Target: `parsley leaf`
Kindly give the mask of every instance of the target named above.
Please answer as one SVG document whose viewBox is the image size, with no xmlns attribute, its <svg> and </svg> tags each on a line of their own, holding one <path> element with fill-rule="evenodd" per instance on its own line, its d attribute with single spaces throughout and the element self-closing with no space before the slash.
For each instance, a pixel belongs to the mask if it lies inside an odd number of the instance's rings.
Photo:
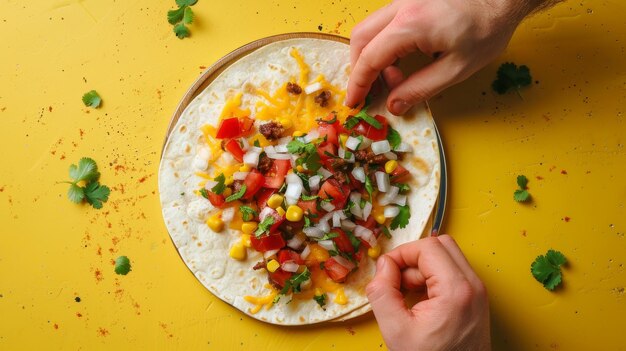
<svg viewBox="0 0 626 351">
<path fill-rule="evenodd" d="M 182 39 L 190 36 L 190 32 L 186 25 L 191 24 L 194 19 L 194 15 L 193 10 L 190 8 L 197 3 L 197 0 L 176 0 L 176 4 L 177 4 L 179 8 L 174 10 L 169 10 L 167 13 L 167 19 L 170 24 L 174 25 L 173 30 L 176 35 L 179 39 Z"/>
<path fill-rule="evenodd" d="M 517 183 L 520 188 L 521 189 L 525 189 L 527 185 L 528 181 L 527 177 L 524 175 L 518 175 L 517 178 Z"/>
<path fill-rule="evenodd" d="M 128 274 L 131 269 L 131 266 L 130 261 L 127 256 L 120 256 L 116 258 L 115 263 L 115 267 L 114 269 L 116 274 L 120 275 L 124 275 Z"/>
<path fill-rule="evenodd" d="M 514 88 L 520 96 L 519 89 L 522 87 L 530 85 L 532 81 L 529 68 L 524 65 L 517 67 L 517 65 L 507 61 L 500 66 L 497 72 L 497 78 L 492 83 L 492 89 L 499 94 L 504 94 Z"/>
<path fill-rule="evenodd" d="M 90 158 L 85 157 L 80 159 L 77 165 L 73 164 L 69 166 L 69 174 L 72 181 L 63 182 L 70 184 L 67 195 L 70 200 L 75 203 L 80 203 L 81 201 L 85 201 L 97 209 L 102 208 L 102 203 L 107 201 L 110 194 L 110 190 L 107 186 L 99 184 L 98 180 L 100 176 L 96 162 Z M 82 181 L 85 185 L 84 187 L 79 185 Z"/>
<path fill-rule="evenodd" d="M 272 225 L 273 225 L 275 220 L 272 216 L 267 216 L 259 223 L 256 230 L 254 234 L 257 238 L 264 234 L 265 232 L 269 230 Z"/>
<path fill-rule="evenodd" d="M 307 201 L 314 200 L 318 198 L 318 195 L 309 195 L 303 194 L 302 193 L 301 198 L 303 201 Z"/>
<path fill-rule="evenodd" d="M 398 183 L 394 185 L 399 188 L 399 193 L 401 193 L 409 191 L 410 189 L 409 185 L 405 183 Z"/>
<path fill-rule="evenodd" d="M 304 162 L 306 165 L 307 170 L 314 172 L 317 172 L 321 167 L 320 157 L 318 153 L 314 152 L 310 154 L 305 158 Z"/>
<path fill-rule="evenodd" d="M 177 5 L 180 7 L 187 6 L 192 6 L 196 4 L 198 0 L 175 0 Z"/>
<path fill-rule="evenodd" d="M 388 126 L 388 130 L 386 138 L 388 140 L 392 150 L 393 150 L 401 144 L 402 140 L 400 135 L 399 132 L 390 126 Z"/>
<path fill-rule="evenodd" d="M 529 200 L 530 199 L 530 195 L 526 188 L 528 181 L 527 177 L 523 175 L 518 175 L 517 178 L 517 183 L 519 187 L 519 189 L 515 190 L 514 195 L 514 200 L 518 202 L 524 202 Z"/>
<path fill-rule="evenodd" d="M 331 233 L 326 233 L 323 237 L 319 238 L 314 238 L 314 240 L 318 241 L 329 240 L 335 238 L 339 236 L 339 234 L 334 232 L 329 232 Z"/>
<path fill-rule="evenodd" d="M 98 108 L 100 105 L 102 101 L 101 97 L 99 95 L 95 90 L 91 90 L 82 96 L 82 100 L 85 106 L 88 107 Z"/>
<path fill-rule="evenodd" d="M 173 10 L 169 10 L 167 13 L 167 18 L 169 23 L 173 25 L 174 25 L 183 20 L 184 14 L 186 7 L 180 7 L 180 8 Z"/>
<path fill-rule="evenodd" d="M 243 221 L 249 221 L 251 220 L 258 215 L 256 211 L 250 207 L 248 206 L 243 205 L 239 207 L 240 212 L 242 213 L 242 217 Z"/>
<path fill-rule="evenodd" d="M 191 8 L 190 7 L 186 7 L 184 11 L 183 20 L 184 23 L 186 24 L 190 24 L 192 23 L 194 18 L 194 14 Z"/>
<path fill-rule="evenodd" d="M 211 191 L 218 195 L 222 194 L 226 187 L 225 184 L 225 177 L 223 173 L 222 173 L 215 178 L 214 177 L 214 181 L 219 182 L 215 186 L 211 188 Z"/>
<path fill-rule="evenodd" d="M 174 26 L 173 30 L 176 35 L 179 39 L 182 39 L 190 36 L 190 32 L 188 28 L 183 23 L 179 23 Z"/>
<path fill-rule="evenodd" d="M 353 232 L 349 231 L 346 231 L 346 234 L 350 240 L 351 244 L 356 252 L 359 250 L 361 243 L 360 239 L 355 236 Z"/>
<path fill-rule="evenodd" d="M 242 185 L 239 191 L 227 197 L 225 201 L 228 202 L 234 201 L 240 199 L 245 193 L 247 188 L 246 184 Z"/>
<path fill-rule="evenodd" d="M 399 206 L 400 211 L 398 215 L 391 221 L 390 227 L 393 231 L 394 230 L 398 228 L 405 228 L 409 221 L 410 217 L 410 210 L 408 205 L 404 205 L 406 206 Z"/>
<path fill-rule="evenodd" d="M 75 203 L 79 203 L 83 200 L 85 196 L 82 188 L 75 184 L 70 184 L 70 187 L 68 191 L 68 197 L 71 201 Z"/>
<path fill-rule="evenodd" d="M 313 298 L 318 304 L 320 307 L 324 308 L 324 307 L 326 303 L 327 295 L 326 293 L 322 293 L 321 295 L 315 295 Z"/>
<path fill-rule="evenodd" d="M 531 265 L 531 272 L 536 280 L 542 283 L 545 288 L 552 291 L 561 283 L 562 279 L 561 271 L 560 267 L 568 262 L 563 253 L 551 249 L 547 251 L 546 255 L 539 255 Z"/>
<path fill-rule="evenodd" d="M 78 165 L 70 164 L 69 173 L 70 177 L 74 180 L 74 184 L 81 181 L 85 181 L 87 182 L 99 179 L 100 175 L 98 171 L 97 165 L 95 161 L 90 158 L 84 157 L 79 160 Z"/>
<path fill-rule="evenodd" d="M 311 227 L 311 221 L 309 217 L 308 216 L 304 216 L 304 225 L 305 229 L 307 227 Z"/>
<path fill-rule="evenodd" d="M 107 201 L 110 194 L 110 189 L 105 185 L 101 185 L 98 181 L 93 181 L 88 183 L 84 189 L 84 195 L 87 202 L 95 208 L 98 209 L 102 208 L 102 203 Z"/>
</svg>

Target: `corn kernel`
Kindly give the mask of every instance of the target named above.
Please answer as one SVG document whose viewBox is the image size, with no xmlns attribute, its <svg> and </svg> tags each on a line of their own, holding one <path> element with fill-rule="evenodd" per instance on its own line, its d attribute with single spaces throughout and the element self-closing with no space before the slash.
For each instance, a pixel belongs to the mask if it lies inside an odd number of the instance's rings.
<svg viewBox="0 0 626 351">
<path fill-rule="evenodd" d="M 288 207 L 286 214 L 286 219 L 289 221 L 293 222 L 297 222 L 301 220 L 303 216 L 303 210 L 298 206 L 296 205 L 292 205 Z"/>
<path fill-rule="evenodd" d="M 243 223 L 241 226 L 241 231 L 245 234 L 252 234 L 256 229 L 258 225 L 258 223 L 256 222 L 243 222 Z"/>
<path fill-rule="evenodd" d="M 270 196 L 271 197 L 267 200 L 267 204 L 270 208 L 275 209 L 276 209 L 282 205 L 284 198 L 284 197 L 278 194 L 274 194 Z"/>
<path fill-rule="evenodd" d="M 385 172 L 389 174 L 391 173 L 397 168 L 398 164 L 396 160 L 390 160 L 385 163 Z"/>
<path fill-rule="evenodd" d="M 242 234 L 241 239 L 241 244 L 245 247 L 251 247 L 251 235 L 249 234 Z"/>
<path fill-rule="evenodd" d="M 284 209 L 282 207 L 278 207 L 277 209 L 276 207 L 276 212 L 281 216 L 285 216 L 285 214 L 286 214 Z"/>
<path fill-rule="evenodd" d="M 239 168 L 240 173 L 241 172 L 248 172 L 252 169 L 251 168 L 249 165 L 245 164 L 243 165 Z"/>
<path fill-rule="evenodd" d="M 304 167 L 301 165 L 297 165 L 296 167 L 297 171 L 301 173 L 305 171 Z"/>
<path fill-rule="evenodd" d="M 323 291 L 321 288 L 315 288 L 314 293 L 315 296 L 322 296 L 324 292 Z"/>
<path fill-rule="evenodd" d="M 207 220 L 207 224 L 212 231 L 220 233 L 224 228 L 224 223 L 221 218 L 217 215 L 213 215 Z"/>
<path fill-rule="evenodd" d="M 241 243 L 235 243 L 231 248 L 229 252 L 229 256 L 234 259 L 239 260 L 245 260 L 247 255 L 247 251 L 243 244 Z"/>
<path fill-rule="evenodd" d="M 224 183 L 225 185 L 229 185 L 233 184 L 234 180 L 232 176 L 230 176 L 226 178 Z"/>
<path fill-rule="evenodd" d="M 348 300 L 344 292 L 343 288 L 341 288 L 337 290 L 334 300 L 334 302 L 340 305 L 344 305 L 347 304 Z"/>
<path fill-rule="evenodd" d="M 294 137 L 300 137 L 304 135 L 305 133 L 301 131 L 297 130 L 293 132 L 292 135 Z"/>
<path fill-rule="evenodd" d="M 341 145 L 345 147 L 345 144 L 348 138 L 348 135 L 346 134 L 340 134 L 339 138 L 340 138 Z"/>
<path fill-rule="evenodd" d="M 228 196 L 232 195 L 232 189 L 230 188 L 225 188 L 222 194 L 225 197 L 230 197 Z"/>
<path fill-rule="evenodd" d="M 283 127 L 285 129 L 289 129 L 293 127 L 293 123 L 290 119 L 286 118 L 281 118 L 279 121 L 279 122 Z"/>
<path fill-rule="evenodd" d="M 379 212 L 381 213 L 376 213 L 374 216 L 375 221 L 379 224 L 384 224 L 386 220 L 385 215 L 384 217 L 384 212 Z"/>
<path fill-rule="evenodd" d="M 266 267 L 268 271 L 273 273 L 274 272 L 280 267 L 280 265 L 276 260 L 272 259 L 266 265 Z"/>
<path fill-rule="evenodd" d="M 368 256 L 375 259 L 379 257 L 381 252 L 381 247 L 378 245 L 376 245 L 376 246 L 368 248 Z"/>
</svg>

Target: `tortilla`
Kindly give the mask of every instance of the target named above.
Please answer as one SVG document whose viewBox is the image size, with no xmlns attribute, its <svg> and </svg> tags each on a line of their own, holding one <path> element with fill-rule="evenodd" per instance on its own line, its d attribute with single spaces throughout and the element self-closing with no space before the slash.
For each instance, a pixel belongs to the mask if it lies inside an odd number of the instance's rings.
<svg viewBox="0 0 626 351">
<path fill-rule="evenodd" d="M 254 263 L 262 260 L 262 254 L 250 249 L 246 261 L 238 261 L 229 257 L 229 249 L 239 238 L 239 231 L 228 228 L 219 233 L 212 232 L 206 222 L 212 207 L 208 201 L 194 193 L 203 178 L 197 175 L 196 155 L 200 149 L 206 148 L 202 128 L 205 124 L 216 126 L 226 103 L 241 93 L 241 109 L 249 108 L 253 118 L 257 101 L 267 102 L 265 98 L 254 92 L 256 86 L 272 92 L 301 73 L 301 67 L 290 53 L 295 48 L 302 56 L 310 71 L 307 76 L 312 78 L 323 75 L 328 83 L 344 91 L 347 85 L 349 70 L 349 48 L 347 44 L 321 39 L 290 39 L 269 44 L 240 59 L 225 70 L 200 94 L 189 104 L 172 130 L 163 152 L 159 173 L 159 190 L 164 220 L 169 233 L 184 262 L 204 286 L 214 295 L 252 317 L 270 323 L 282 325 L 302 325 L 334 320 L 357 310 L 368 312 L 365 287 L 375 272 L 375 263 L 371 258 L 350 276 L 344 287 L 347 304 L 328 303 L 323 310 L 315 301 L 284 297 L 274 305 L 268 304 L 253 314 L 254 305 L 245 300 L 244 296 L 267 296 L 269 291 L 266 285 L 267 275 L 264 270 L 252 271 Z M 426 105 L 419 105 L 409 111 L 404 118 L 390 118 L 391 124 L 400 133 L 402 140 L 412 145 L 414 153 L 406 155 L 403 164 L 412 175 L 411 188 L 407 202 L 411 210 L 410 222 L 406 228 L 392 231 L 392 239 L 381 240 L 382 251 L 386 252 L 403 243 L 419 238 L 435 204 L 440 182 L 440 163 L 434 123 Z M 368 112 L 392 116 L 384 107 L 384 99 L 380 98 L 372 104 Z M 220 158 L 212 166 L 220 165 L 227 161 Z"/>
</svg>

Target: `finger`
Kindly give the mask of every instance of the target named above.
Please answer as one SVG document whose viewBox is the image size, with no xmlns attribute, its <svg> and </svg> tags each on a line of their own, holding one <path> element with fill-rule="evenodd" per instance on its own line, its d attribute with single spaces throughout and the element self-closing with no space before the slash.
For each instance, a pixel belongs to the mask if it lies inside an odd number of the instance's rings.
<svg viewBox="0 0 626 351">
<path fill-rule="evenodd" d="M 411 75 L 390 92 L 387 102 L 388 110 L 395 115 L 402 115 L 406 113 L 410 107 L 418 103 L 426 100 L 450 86 L 463 80 L 466 76 L 465 65 L 457 60 L 454 56 L 448 55 L 444 55 L 439 59 L 429 64 Z"/>
<path fill-rule="evenodd" d="M 362 50 L 393 18 L 396 11 L 396 7 L 393 3 L 381 8 L 373 13 L 364 20 L 354 27 L 351 33 L 350 42 L 350 55 L 351 67 L 355 67 L 358 58 Z"/>
<path fill-rule="evenodd" d="M 463 272 L 466 277 L 472 282 L 480 281 L 479 277 L 476 274 L 469 263 L 456 242 L 450 235 L 441 235 L 437 237 L 457 265 Z"/>
<path fill-rule="evenodd" d="M 386 68 L 382 72 L 383 78 L 387 85 L 390 91 L 396 87 L 404 81 L 404 76 L 401 70 L 397 67 L 392 65 Z"/>
<path fill-rule="evenodd" d="M 346 102 L 348 106 L 354 105 L 364 99 L 372 83 L 381 71 L 391 65 L 399 58 L 403 57 L 409 52 L 417 50 L 417 47 L 412 38 L 399 30 L 394 26 L 390 25 L 386 27 L 377 35 L 363 48 L 351 73 L 348 84 Z"/>
<path fill-rule="evenodd" d="M 401 245 L 385 255 L 392 259 L 400 269 L 417 268 L 422 275 L 430 296 L 445 295 L 449 288 L 459 281 L 466 280 L 465 276 L 456 263 L 449 254 L 441 242 L 435 236 L 422 239 Z"/>
<path fill-rule="evenodd" d="M 402 280 L 402 284 L 401 282 L 402 287 L 408 290 L 413 291 L 423 291 L 425 288 L 425 279 L 423 275 L 418 268 L 409 267 L 403 270 L 401 274 Z"/>
<path fill-rule="evenodd" d="M 401 280 L 401 274 L 399 268 L 394 261 L 383 255 L 378 259 L 376 273 L 373 279 L 366 287 L 366 293 L 376 318 L 379 324 L 389 326 L 398 325 L 402 325 L 402 318 L 410 316 L 409 312 L 404 303 L 404 297 L 400 290 Z"/>
</svg>

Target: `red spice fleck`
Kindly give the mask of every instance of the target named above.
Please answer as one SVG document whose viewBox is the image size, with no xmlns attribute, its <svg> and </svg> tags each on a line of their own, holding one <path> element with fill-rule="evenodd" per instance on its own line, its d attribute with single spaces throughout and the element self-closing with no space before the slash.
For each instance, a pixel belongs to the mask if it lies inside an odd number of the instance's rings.
<svg viewBox="0 0 626 351">
<path fill-rule="evenodd" d="M 82 139 L 85 133 L 82 129 L 79 129 L 79 133 L 81 138 Z"/>
<path fill-rule="evenodd" d="M 59 325 L 55 323 L 53 326 L 54 329 L 59 329 Z"/>
<path fill-rule="evenodd" d="M 199 69 L 203 69 L 202 70 L 206 69 L 206 66 L 199 66 Z"/>
<path fill-rule="evenodd" d="M 139 179 L 139 183 L 142 183 L 146 181 L 148 177 L 149 176 L 145 176 Z"/>
<path fill-rule="evenodd" d="M 3 185 L 1 188 L 0 186 L 0 192 L 3 192 L 5 188 Z"/>
<path fill-rule="evenodd" d="M 346 329 L 350 335 L 355 335 L 356 332 L 353 330 L 351 326 L 349 327 L 346 328 Z"/>
<path fill-rule="evenodd" d="M 100 245 L 98 245 L 97 254 L 98 256 L 102 256 L 102 247 L 101 249 Z"/>
<path fill-rule="evenodd" d="M 561 172 L 559 173 L 566 175 L 568 174 L 566 170 L 561 170 Z"/>
<path fill-rule="evenodd" d="M 527 234 L 526 230 L 522 230 L 522 234 L 521 232 L 522 236 L 526 237 L 527 235 Z"/>
<path fill-rule="evenodd" d="M 538 180 L 542 180 L 545 179 L 541 176 L 536 176 L 536 179 Z"/>
<path fill-rule="evenodd" d="M 56 153 L 56 150 L 52 150 L 51 153 L 53 155 L 57 154 Z"/>
<path fill-rule="evenodd" d="M 111 240 L 113 244 L 113 245 L 117 245 L 120 241 L 121 240 L 117 237 L 113 237 Z"/>
<path fill-rule="evenodd" d="M 95 277 L 98 283 L 99 282 L 103 280 L 103 276 L 102 272 L 98 269 L 96 269 L 96 271 L 94 273 Z"/>
<path fill-rule="evenodd" d="M 105 336 L 109 335 L 109 331 L 107 329 L 100 327 L 97 332 L 98 332 L 98 335 L 101 336 L 105 337 Z"/>
<path fill-rule="evenodd" d="M 76 316 L 80 318 L 81 316 L 82 318 L 82 314 L 78 312 L 77 311 Z"/>
<path fill-rule="evenodd" d="M 562 219 L 566 222 L 570 222 L 571 218 L 567 216 L 566 216 Z"/>
<path fill-rule="evenodd" d="M 64 160 L 66 157 L 64 153 L 62 156 L 61 154 L 60 160 Z"/>
<path fill-rule="evenodd" d="M 49 106 L 48 108 L 49 112 L 52 112 L 53 109 L 52 106 Z"/>
</svg>

